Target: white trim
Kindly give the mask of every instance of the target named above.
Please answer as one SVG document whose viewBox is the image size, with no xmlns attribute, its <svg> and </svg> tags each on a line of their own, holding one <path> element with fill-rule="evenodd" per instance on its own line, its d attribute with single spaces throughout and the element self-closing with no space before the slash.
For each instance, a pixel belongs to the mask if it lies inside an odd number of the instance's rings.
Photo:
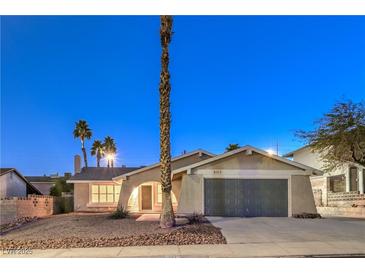
<svg viewBox="0 0 365 274">
<path fill-rule="evenodd" d="M 112 207 L 117 207 L 118 205 L 118 203 L 94 203 L 90 202 L 86 204 L 86 207 L 93 208 L 97 208 Z"/>
<path fill-rule="evenodd" d="M 270 170 L 248 169 L 244 170 L 234 169 L 198 169 L 195 174 L 199 175 L 208 176 L 212 176 L 218 178 L 224 178 L 245 176 L 254 177 L 258 176 L 271 177 L 279 177 L 283 176 L 285 177 L 293 175 L 310 175 L 310 172 L 306 171 L 294 170 Z"/>
<path fill-rule="evenodd" d="M 113 178 L 113 180 L 125 179 L 129 176 L 152 169 L 159 166 L 160 164 L 160 162 L 153 164 L 133 171 Z M 170 160 L 173 161 L 171 162 L 191 156 L 195 154 L 205 154 L 212 157 L 217 156 L 205 150 L 199 149 L 176 157 L 174 157 Z"/>
<path fill-rule="evenodd" d="M 77 180 L 73 181 L 74 180 L 68 180 L 65 182 L 71 184 L 69 183 L 77 184 L 81 183 L 82 184 L 94 184 L 96 183 L 101 184 L 105 183 L 106 184 L 121 184 L 121 182 L 119 182 L 111 180 Z"/>
<path fill-rule="evenodd" d="M 310 171 L 312 175 L 314 173 L 323 174 L 323 172 L 314 168 L 310 167 L 294 161 L 289 160 L 285 158 L 275 155 L 271 155 L 265 151 L 248 145 L 244 146 L 244 147 L 225 153 L 216 156 L 193 164 L 173 171 L 172 174 L 176 174 L 182 172 L 210 163 L 214 162 L 221 159 L 240 153 L 244 151 L 249 150 L 253 151 L 257 153 L 276 160 L 287 164 L 296 167 L 305 171 Z"/>
</svg>

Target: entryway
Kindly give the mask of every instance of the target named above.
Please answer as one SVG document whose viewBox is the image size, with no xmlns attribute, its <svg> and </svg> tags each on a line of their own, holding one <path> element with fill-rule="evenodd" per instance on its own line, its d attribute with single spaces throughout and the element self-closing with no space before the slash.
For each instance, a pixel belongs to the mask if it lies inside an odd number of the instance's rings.
<svg viewBox="0 0 365 274">
<path fill-rule="evenodd" d="M 152 210 L 152 185 L 142 185 L 141 188 L 141 209 L 144 210 Z"/>
</svg>

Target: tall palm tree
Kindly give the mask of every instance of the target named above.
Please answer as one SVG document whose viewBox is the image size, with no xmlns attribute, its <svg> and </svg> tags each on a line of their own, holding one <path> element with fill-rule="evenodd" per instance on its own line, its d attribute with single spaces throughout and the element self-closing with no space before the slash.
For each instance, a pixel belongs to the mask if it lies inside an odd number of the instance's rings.
<svg viewBox="0 0 365 274">
<path fill-rule="evenodd" d="M 114 161 L 115 155 L 117 151 L 116 145 L 114 139 L 109 136 L 105 137 L 103 145 L 104 147 L 105 152 L 107 155 L 107 167 L 114 167 Z"/>
<path fill-rule="evenodd" d="M 172 25 L 173 21 L 172 16 L 161 16 L 160 35 L 162 49 L 161 62 L 161 68 L 159 92 L 160 94 L 160 152 L 161 174 L 162 198 L 162 210 L 160 218 L 160 225 L 163 229 L 175 226 L 175 218 L 172 205 L 171 194 L 172 185 L 171 180 L 171 163 L 170 140 L 170 93 L 171 89 L 170 80 L 170 76 L 168 68 L 169 62 L 169 44 L 171 40 L 172 32 Z"/>
<path fill-rule="evenodd" d="M 101 158 L 103 158 L 105 154 L 104 147 L 103 143 L 99 140 L 95 140 L 92 146 L 91 150 L 91 154 L 92 156 L 96 156 L 97 163 L 97 167 L 100 167 L 100 162 Z"/>
<path fill-rule="evenodd" d="M 92 135 L 92 132 L 87 123 L 85 120 L 79 120 L 79 121 L 75 123 L 75 128 L 73 132 L 74 138 L 80 138 L 82 149 L 84 159 L 84 163 L 86 168 L 88 167 L 87 160 L 87 156 L 85 148 L 85 139 L 90 139 Z"/>
</svg>

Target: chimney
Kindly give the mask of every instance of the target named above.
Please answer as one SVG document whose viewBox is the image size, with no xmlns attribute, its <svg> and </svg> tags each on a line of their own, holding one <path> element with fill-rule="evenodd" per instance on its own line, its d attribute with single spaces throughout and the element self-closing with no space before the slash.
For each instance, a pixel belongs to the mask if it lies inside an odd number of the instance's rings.
<svg viewBox="0 0 365 274">
<path fill-rule="evenodd" d="M 75 155 L 74 158 L 74 173 L 76 174 L 81 172 L 81 159 L 80 155 Z"/>
</svg>

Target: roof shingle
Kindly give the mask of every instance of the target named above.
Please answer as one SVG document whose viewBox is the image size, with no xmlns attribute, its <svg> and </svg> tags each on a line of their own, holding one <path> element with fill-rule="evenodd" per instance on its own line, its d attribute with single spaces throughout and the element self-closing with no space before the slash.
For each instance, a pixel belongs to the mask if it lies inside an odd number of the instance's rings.
<svg viewBox="0 0 365 274">
<path fill-rule="evenodd" d="M 112 168 L 104 167 L 91 167 L 85 168 L 86 167 L 82 168 L 81 172 L 76 174 L 67 180 L 71 181 L 75 181 L 96 180 L 106 180 L 111 181 L 113 178 L 132 171 L 139 169 L 141 167 L 116 167 Z"/>
</svg>

